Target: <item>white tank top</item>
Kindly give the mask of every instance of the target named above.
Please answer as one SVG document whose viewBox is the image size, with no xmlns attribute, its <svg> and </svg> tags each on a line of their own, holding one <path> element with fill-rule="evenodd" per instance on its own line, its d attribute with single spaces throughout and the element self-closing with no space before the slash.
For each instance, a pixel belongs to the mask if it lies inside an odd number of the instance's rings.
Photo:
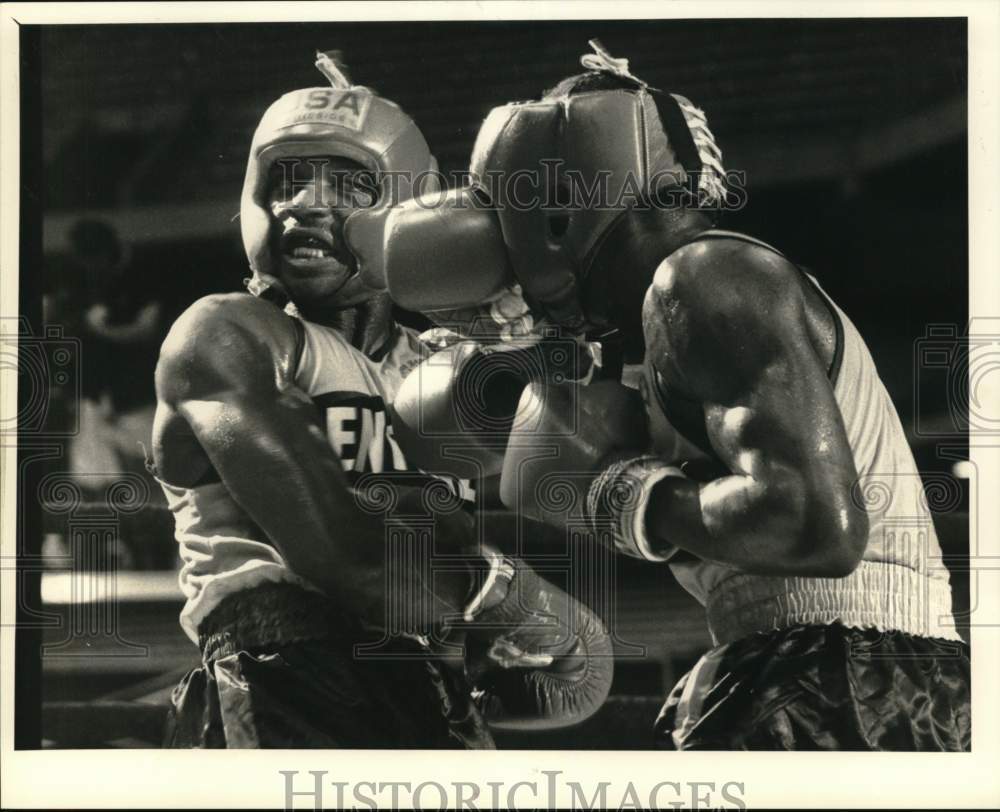
<svg viewBox="0 0 1000 812">
<path fill-rule="evenodd" d="M 851 627 L 902 631 L 910 634 L 959 640 L 953 620 L 950 583 L 918 470 L 898 416 L 863 339 L 848 317 L 826 296 L 812 277 L 808 277 L 831 307 L 840 324 L 838 330 L 841 356 L 834 389 L 859 477 L 854 497 L 866 505 L 869 519 L 869 539 L 859 567 L 846 578 L 769 577 L 742 573 L 721 564 L 699 561 L 670 564 L 676 579 L 706 607 L 710 632 L 718 645 L 752 634 L 799 624 L 829 624 L 837 621 Z M 712 236 L 736 238 L 775 249 L 743 235 L 715 232 Z M 659 405 L 651 402 L 651 429 L 655 434 Z M 652 391 L 655 382 L 646 378 L 645 392 Z"/>
<path fill-rule="evenodd" d="M 329 440 L 352 482 L 363 473 L 412 470 L 394 439 L 385 407 L 392 402 L 404 377 L 429 353 L 420 342 L 415 331 L 400 327 L 386 352 L 373 360 L 351 345 L 337 330 L 297 319 L 302 344 L 294 380 L 322 412 Z M 288 582 L 314 589 L 306 580 L 292 573 L 266 536 L 232 498 L 223 483 L 216 480 L 187 489 L 160 482 L 175 520 L 175 533 L 182 562 L 178 580 L 186 601 L 180 617 L 182 628 L 197 643 L 199 624 L 226 596 L 268 582 Z M 466 498 L 472 497 L 468 483 L 451 483 Z"/>
</svg>

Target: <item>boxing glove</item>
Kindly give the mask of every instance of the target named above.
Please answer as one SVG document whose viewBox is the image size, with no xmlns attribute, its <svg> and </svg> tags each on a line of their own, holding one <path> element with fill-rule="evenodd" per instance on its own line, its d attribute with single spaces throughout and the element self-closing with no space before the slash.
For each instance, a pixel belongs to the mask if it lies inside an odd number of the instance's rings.
<svg viewBox="0 0 1000 812">
<path fill-rule="evenodd" d="M 501 475 L 501 499 L 506 507 L 534 519 L 558 524 L 567 518 L 579 518 L 585 506 L 586 492 L 593 477 L 613 455 L 645 450 L 649 444 L 645 406 L 638 392 L 612 381 L 598 381 L 586 386 L 533 383 L 523 391 L 513 419 Z"/>
<path fill-rule="evenodd" d="M 587 719 L 602 705 L 609 692 L 613 675 L 613 650 L 610 637 L 601 620 L 584 605 L 538 575 L 522 560 L 497 556 L 492 581 L 487 584 L 477 605 L 466 611 L 468 625 L 465 636 L 465 671 L 486 720 L 496 728 L 514 730 L 549 729 L 575 724 Z"/>
<path fill-rule="evenodd" d="M 531 384 L 524 390 L 513 421 L 500 477 L 500 498 L 507 509 L 556 527 L 586 526 L 619 552 L 649 560 L 664 561 L 676 552 L 674 547 L 647 538 L 643 518 L 653 486 L 666 476 L 684 477 L 681 471 L 649 452 L 650 440 L 645 405 L 639 392 L 612 381 L 598 381 L 587 386 Z"/>
<path fill-rule="evenodd" d="M 404 202 L 394 208 L 386 221 L 382 245 L 385 286 L 394 302 L 404 309 L 424 313 L 478 307 L 482 302 L 490 301 L 515 283 L 496 214 L 475 188 L 460 188 L 425 195 Z"/>
<path fill-rule="evenodd" d="M 460 342 L 430 356 L 405 378 L 391 406 L 394 436 L 408 461 L 424 470 L 469 479 L 478 479 L 499 475 L 511 425 L 523 389 L 532 380 L 566 381 L 581 377 L 589 371 L 592 360 L 585 345 L 570 340 L 564 341 L 546 338 L 530 343 L 511 343 L 485 346 L 471 341 Z"/>
</svg>

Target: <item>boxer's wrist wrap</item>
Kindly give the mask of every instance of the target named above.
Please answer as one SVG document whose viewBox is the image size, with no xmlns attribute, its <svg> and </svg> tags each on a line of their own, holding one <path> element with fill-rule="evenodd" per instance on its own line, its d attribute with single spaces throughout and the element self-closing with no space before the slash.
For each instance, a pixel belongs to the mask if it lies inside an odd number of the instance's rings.
<svg viewBox="0 0 1000 812">
<path fill-rule="evenodd" d="M 599 535 L 610 532 L 615 549 L 620 553 L 647 560 L 661 562 L 669 560 L 678 550 L 674 546 L 651 542 L 645 531 L 645 516 L 650 494 L 654 486 L 668 476 L 683 477 L 682 471 L 651 455 L 617 461 L 604 469 L 591 483 L 587 496 L 587 519 L 592 530 Z"/>
<path fill-rule="evenodd" d="M 471 622 L 483 611 L 500 602 L 506 595 L 515 573 L 514 563 L 499 553 L 489 551 L 485 556 L 489 562 L 489 569 L 480 588 L 473 594 L 463 610 L 463 619 L 467 622 Z"/>
</svg>

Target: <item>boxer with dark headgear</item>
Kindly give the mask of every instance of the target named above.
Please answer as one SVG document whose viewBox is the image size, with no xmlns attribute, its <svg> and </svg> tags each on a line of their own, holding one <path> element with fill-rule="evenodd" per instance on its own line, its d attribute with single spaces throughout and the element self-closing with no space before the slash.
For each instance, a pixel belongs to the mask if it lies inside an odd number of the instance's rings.
<svg viewBox="0 0 1000 812">
<path fill-rule="evenodd" d="M 446 205 L 430 227 L 404 205 L 389 223 L 407 263 L 389 257 L 385 274 L 395 299 L 433 311 L 432 293 L 452 307 L 460 302 L 460 289 L 417 288 L 432 270 L 416 249 L 421 225 L 424 245 L 435 256 L 469 253 L 466 233 L 492 234 L 500 256 L 480 277 L 498 288 L 516 278 L 532 307 L 570 331 L 620 336 L 638 391 L 606 380 L 588 386 L 531 384 L 524 390 L 506 450 L 500 491 L 510 509 L 559 526 L 582 521 L 619 552 L 663 565 L 704 605 L 716 645 L 673 690 L 655 726 L 660 745 L 680 749 L 819 749 L 962 750 L 970 748 L 969 650 L 955 630 L 949 581 L 912 452 L 865 343 L 849 319 L 808 274 L 774 248 L 747 235 L 713 229 L 715 215 L 726 194 L 721 155 L 703 112 L 684 97 L 655 91 L 594 42 L 596 53 L 583 58 L 587 72 L 565 79 L 538 101 L 506 105 L 492 111 L 481 128 L 472 159 L 472 174 L 495 182 L 453 196 L 490 196 L 494 208 Z M 604 206 L 587 200 L 567 179 L 593 184 L 600 176 L 607 187 Z M 552 509 L 551 488 L 569 484 L 577 495 L 575 510 Z M 428 390 L 422 397 L 436 404 L 442 393 Z"/>
<path fill-rule="evenodd" d="M 481 543 L 472 512 L 460 500 L 463 488 L 452 479 L 432 478 L 410 465 L 393 436 L 389 408 L 407 371 L 429 355 L 413 331 L 394 323 L 386 293 L 370 269 L 380 267 L 380 220 L 435 170 L 435 163 L 420 131 L 398 106 L 347 80 L 337 64 L 322 54 L 317 63 L 332 85 L 286 93 L 266 111 L 253 137 L 241 206 L 243 240 L 253 273 L 251 293 L 210 296 L 195 303 L 175 323 L 163 345 L 156 375 L 158 406 L 153 441 L 154 469 L 175 518 L 181 557 L 182 628 L 201 647 L 203 662 L 175 690 L 167 744 L 176 747 L 491 747 L 490 725 L 547 728 L 578 722 L 600 706 L 610 685 L 612 663 L 608 633 L 586 608 L 515 561 Z M 442 641 L 460 636 L 466 644 L 455 669 L 441 664 Z M 432 525 L 433 553 L 444 557 L 446 566 L 434 568 L 420 536 Z"/>
</svg>

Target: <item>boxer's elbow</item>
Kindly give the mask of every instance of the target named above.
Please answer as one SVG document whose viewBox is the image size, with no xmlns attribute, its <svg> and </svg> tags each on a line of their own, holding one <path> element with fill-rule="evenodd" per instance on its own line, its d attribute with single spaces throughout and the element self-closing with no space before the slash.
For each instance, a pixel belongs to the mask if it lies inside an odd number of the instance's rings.
<svg viewBox="0 0 1000 812">
<path fill-rule="evenodd" d="M 846 577 L 856 570 L 861 562 L 868 543 L 869 524 L 867 513 L 850 504 L 850 497 L 829 508 L 826 514 L 826 521 L 821 536 L 823 542 L 825 577 Z"/>
<path fill-rule="evenodd" d="M 852 574 L 860 564 L 867 545 L 869 528 L 867 514 L 852 504 L 849 494 L 845 493 L 842 498 L 826 494 L 812 501 L 800 541 L 801 548 L 809 551 L 807 556 L 809 572 L 802 573 L 813 577 L 842 578 Z"/>
<path fill-rule="evenodd" d="M 844 499 L 825 492 L 811 492 L 802 477 L 789 476 L 774 479 L 763 488 L 759 505 L 763 513 L 770 516 L 772 532 L 771 543 L 777 542 L 775 568 L 783 574 L 807 577 L 838 578 L 851 574 L 859 565 L 867 545 L 868 523 L 866 514 L 852 506 L 848 493 Z"/>
</svg>

